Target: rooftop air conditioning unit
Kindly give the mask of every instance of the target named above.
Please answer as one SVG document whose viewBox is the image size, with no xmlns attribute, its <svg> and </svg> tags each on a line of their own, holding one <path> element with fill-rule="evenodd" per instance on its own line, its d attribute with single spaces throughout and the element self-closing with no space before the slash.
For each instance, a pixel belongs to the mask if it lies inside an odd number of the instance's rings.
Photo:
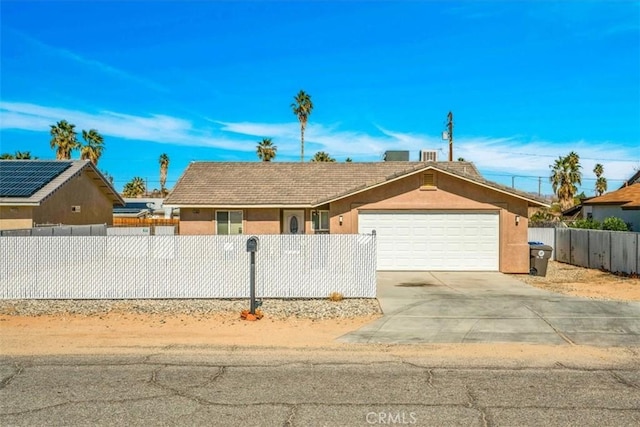
<svg viewBox="0 0 640 427">
<path fill-rule="evenodd" d="M 421 150 L 420 153 L 420 161 L 424 162 L 431 161 L 436 162 L 437 160 L 437 151 L 433 150 Z"/>
</svg>

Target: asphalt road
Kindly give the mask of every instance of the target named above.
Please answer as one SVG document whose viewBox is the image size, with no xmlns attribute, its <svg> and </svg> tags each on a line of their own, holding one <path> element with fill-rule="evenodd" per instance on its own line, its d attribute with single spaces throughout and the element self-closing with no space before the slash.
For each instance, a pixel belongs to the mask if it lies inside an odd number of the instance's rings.
<svg viewBox="0 0 640 427">
<path fill-rule="evenodd" d="M 522 363 L 515 359 L 503 364 L 498 359 L 485 365 L 448 357 L 421 357 L 419 352 L 408 358 L 384 356 L 385 348 L 376 352 L 345 352 L 316 356 L 308 352 L 289 354 L 271 349 L 237 350 L 224 353 L 188 351 L 127 356 L 66 356 L 0 358 L 0 425 L 100 425 L 291 426 L 358 426 L 381 425 L 452 426 L 621 426 L 640 425 L 640 367 L 638 350 L 629 349 L 629 358 L 609 364 L 596 363 L 539 365 Z"/>
</svg>

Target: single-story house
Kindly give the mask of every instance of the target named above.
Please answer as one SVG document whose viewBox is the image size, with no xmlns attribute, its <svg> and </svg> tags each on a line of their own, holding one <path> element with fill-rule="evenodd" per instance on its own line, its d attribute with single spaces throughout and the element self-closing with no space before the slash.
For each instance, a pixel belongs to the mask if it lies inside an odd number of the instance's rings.
<svg viewBox="0 0 640 427">
<path fill-rule="evenodd" d="M 396 161 L 391 162 L 353 163 L 310 162 L 306 163 L 259 162 L 194 162 L 190 164 L 165 202 L 169 206 L 180 208 L 180 234 L 347 234 L 376 232 L 378 243 L 378 270 L 480 270 L 525 273 L 529 272 L 529 252 L 527 236 L 529 206 L 548 206 L 535 196 L 485 180 L 471 162 L 418 162 Z"/>
<path fill-rule="evenodd" d="M 603 195 L 583 201 L 584 206 L 583 210 L 585 217 L 589 217 L 600 222 L 609 217 L 617 217 L 631 225 L 633 231 L 640 232 L 640 182 L 625 186 L 615 191 L 609 192 Z"/>
<path fill-rule="evenodd" d="M 57 224 L 72 225 L 103 224 L 111 225 L 113 221 L 113 206 L 124 205 L 124 201 L 108 180 L 99 172 L 91 162 L 83 160 L 0 160 L 0 229 L 24 229 L 36 226 Z"/>
</svg>

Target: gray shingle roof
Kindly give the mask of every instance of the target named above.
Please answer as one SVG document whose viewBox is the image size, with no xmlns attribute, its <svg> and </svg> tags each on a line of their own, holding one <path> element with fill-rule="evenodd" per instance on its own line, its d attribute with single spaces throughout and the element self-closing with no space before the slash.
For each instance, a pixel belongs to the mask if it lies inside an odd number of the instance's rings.
<svg viewBox="0 0 640 427">
<path fill-rule="evenodd" d="M 423 170 L 431 168 L 509 193 L 528 200 L 535 205 L 547 205 L 544 201 L 529 194 L 518 191 L 493 183 L 484 179 L 473 164 L 469 162 L 383 162 L 349 163 L 310 162 L 304 163 L 267 162 L 193 162 L 188 167 L 165 202 L 166 205 L 187 206 L 317 206 L 362 190 Z"/>
</svg>

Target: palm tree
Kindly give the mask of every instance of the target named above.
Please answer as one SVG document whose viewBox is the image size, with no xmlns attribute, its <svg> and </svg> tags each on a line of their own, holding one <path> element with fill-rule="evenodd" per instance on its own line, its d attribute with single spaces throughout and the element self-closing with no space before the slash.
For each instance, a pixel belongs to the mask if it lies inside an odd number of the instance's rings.
<svg viewBox="0 0 640 427">
<path fill-rule="evenodd" d="M 607 182 L 606 178 L 602 176 L 604 170 L 603 165 L 598 163 L 595 166 L 593 171 L 596 176 L 595 191 L 597 196 L 602 195 L 607 189 Z"/>
<path fill-rule="evenodd" d="M 345 162 L 346 162 L 350 163 L 354 161 L 349 157 L 348 156 L 345 160 Z"/>
<path fill-rule="evenodd" d="M 557 196 L 562 210 L 566 210 L 574 205 L 574 197 L 577 193 L 577 188 L 576 184 L 581 184 L 582 173 L 580 172 L 579 157 L 575 152 L 572 152 L 565 157 L 560 157 L 549 167 L 553 170 L 550 179 L 554 192 Z"/>
<path fill-rule="evenodd" d="M 137 197 L 145 194 L 146 190 L 146 186 L 144 180 L 140 177 L 135 177 L 124 186 L 123 193 L 124 197 Z"/>
<path fill-rule="evenodd" d="M 16 151 L 15 154 L 15 159 L 22 160 L 31 160 L 32 158 L 30 151 L 26 151 L 22 152 L 20 151 Z"/>
<path fill-rule="evenodd" d="M 318 153 L 317 151 L 311 161 L 314 162 L 335 162 L 337 161 L 333 158 L 327 153 L 323 151 L 319 151 Z"/>
<path fill-rule="evenodd" d="M 257 148 L 257 154 L 260 159 L 265 162 L 269 162 L 275 158 L 277 150 L 277 146 L 273 145 L 271 138 L 263 138 L 263 140 L 258 143 Z"/>
<path fill-rule="evenodd" d="M 104 149 L 104 140 L 102 136 L 95 129 L 90 129 L 88 132 L 82 129 L 82 138 L 87 143 L 80 148 L 81 159 L 85 160 L 89 160 L 94 166 L 97 166 L 98 161 L 102 154 Z"/>
<path fill-rule="evenodd" d="M 56 159 L 67 160 L 71 158 L 71 152 L 80 147 L 75 130 L 75 125 L 69 123 L 65 120 L 61 120 L 55 125 L 51 125 L 50 133 L 52 138 L 50 142 L 51 148 L 56 150 Z"/>
<path fill-rule="evenodd" d="M 298 94 L 294 97 L 294 101 L 291 105 L 293 112 L 298 118 L 301 128 L 301 162 L 304 162 L 304 134 L 308 119 L 308 117 L 311 113 L 313 109 L 313 104 L 310 96 L 301 89 Z"/>
<path fill-rule="evenodd" d="M 166 191 L 165 187 L 170 159 L 166 153 L 162 153 L 159 158 L 160 170 L 160 181 L 161 193 L 164 198 Z"/>
<path fill-rule="evenodd" d="M 15 159 L 15 156 L 9 153 L 3 153 L 0 155 L 0 159 L 3 160 L 11 160 Z"/>
</svg>

